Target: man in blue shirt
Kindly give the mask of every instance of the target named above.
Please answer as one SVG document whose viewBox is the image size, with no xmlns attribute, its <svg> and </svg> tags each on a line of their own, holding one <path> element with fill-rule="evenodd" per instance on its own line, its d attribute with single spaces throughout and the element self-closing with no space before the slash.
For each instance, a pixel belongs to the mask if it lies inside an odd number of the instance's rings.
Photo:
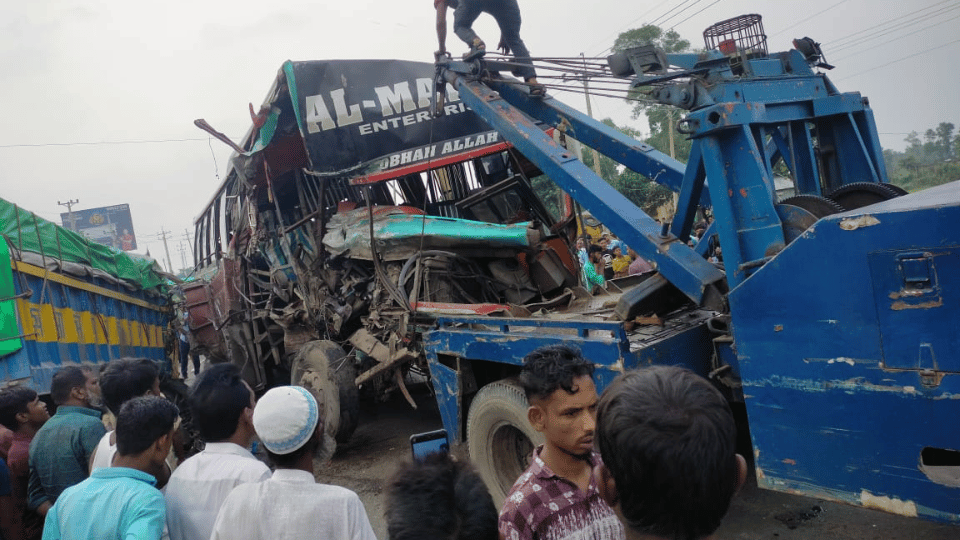
<svg viewBox="0 0 960 540">
<path fill-rule="evenodd" d="M 90 457 L 106 430 L 101 421 L 101 412 L 93 409 L 91 404 L 98 391 L 95 375 L 91 371 L 75 366 L 69 366 L 61 369 L 54 374 L 51 384 L 51 396 L 58 407 L 56 413 L 38 431 L 31 442 L 29 452 L 29 469 L 28 506 L 43 516 L 63 490 L 82 481 L 87 477 Z"/>
<path fill-rule="evenodd" d="M 163 495 L 156 487 L 156 476 L 162 469 L 173 440 L 175 425 L 179 412 L 174 404 L 163 398 L 152 396 L 133 398 L 124 404 L 118 416 L 116 429 L 117 451 L 112 467 L 95 470 L 91 477 L 63 492 L 48 513 L 44 525 L 43 540 L 99 539 L 104 540 L 158 540 L 163 532 L 166 509 Z"/>
</svg>

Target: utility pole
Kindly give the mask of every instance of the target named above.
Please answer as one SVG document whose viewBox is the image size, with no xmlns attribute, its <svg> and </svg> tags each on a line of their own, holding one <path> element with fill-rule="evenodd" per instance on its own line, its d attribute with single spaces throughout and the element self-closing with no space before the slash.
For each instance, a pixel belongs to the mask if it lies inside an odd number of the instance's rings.
<svg viewBox="0 0 960 540">
<path fill-rule="evenodd" d="M 670 157 L 675 159 L 675 139 L 674 130 L 673 113 L 673 109 L 667 109 L 668 119 L 668 130 L 670 150 Z"/>
<path fill-rule="evenodd" d="M 186 249 L 183 242 L 181 240 L 178 244 L 178 251 L 180 252 L 182 263 L 182 267 L 183 269 L 187 268 L 186 253 Z"/>
<path fill-rule="evenodd" d="M 173 273 L 172 263 L 171 260 L 167 242 L 169 231 L 165 231 L 161 226 L 161 231 L 159 235 L 163 241 L 164 246 L 168 265 L 168 272 Z"/>
<path fill-rule="evenodd" d="M 580 53 L 584 66 L 583 83 L 585 94 L 587 114 L 593 119 L 591 102 L 588 81 L 588 76 L 586 72 L 586 66 L 584 53 Z M 598 151 L 594 148 L 591 148 L 593 160 L 593 167 L 596 174 L 602 178 L 600 171 L 600 166 L 599 162 L 600 160 Z"/>
<path fill-rule="evenodd" d="M 190 247 L 190 252 L 193 253 L 194 249 L 193 244 L 191 238 L 192 238 L 190 233 L 188 229 L 186 227 L 184 230 L 184 238 L 188 243 L 189 249 Z"/>
<path fill-rule="evenodd" d="M 66 206 L 68 210 L 68 220 L 70 223 L 70 230 L 75 231 L 76 233 L 76 228 L 75 219 L 72 212 L 72 206 L 78 203 L 78 200 L 74 199 L 75 200 L 69 200 L 66 202 L 60 202 L 58 199 L 58 205 Z"/>
</svg>

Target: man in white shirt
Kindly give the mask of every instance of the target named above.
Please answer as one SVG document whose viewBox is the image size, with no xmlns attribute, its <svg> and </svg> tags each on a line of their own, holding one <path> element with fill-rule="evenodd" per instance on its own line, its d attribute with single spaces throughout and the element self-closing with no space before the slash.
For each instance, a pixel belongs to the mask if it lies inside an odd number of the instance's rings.
<svg viewBox="0 0 960 540">
<path fill-rule="evenodd" d="M 262 481 L 270 477 L 270 469 L 247 450 L 255 435 L 252 417 L 255 405 L 254 393 L 242 379 L 239 367 L 230 363 L 215 364 L 198 375 L 191 390 L 189 401 L 194 423 L 206 443 L 204 450 L 181 463 L 171 477 L 166 489 L 167 524 L 170 540 L 205 540 L 209 538 L 222 503 L 233 488 L 241 484 Z"/>
<path fill-rule="evenodd" d="M 114 424 L 119 411 L 126 402 L 136 397 L 152 395 L 158 397 L 163 396 L 160 389 L 159 368 L 155 362 L 146 358 L 122 358 L 111 361 L 104 369 L 98 378 L 103 402 L 112 417 L 108 423 Z M 117 452 L 115 430 L 110 430 L 102 437 L 90 459 L 90 474 L 98 469 L 111 467 L 113 459 Z M 170 471 L 164 468 L 157 478 L 157 487 L 162 488 L 168 482 Z"/>
<path fill-rule="evenodd" d="M 246 540 L 300 540 L 306 538 L 320 538 L 332 540 L 376 540 L 363 505 L 358 496 L 347 488 L 315 483 L 314 458 L 327 444 L 317 402 L 309 392 L 301 387 L 286 386 L 271 389 L 261 398 L 253 415 L 253 423 L 262 442 L 277 468 L 270 479 L 260 483 L 241 485 L 234 489 L 224 502 L 209 540 L 231 540 L 239 538 Z"/>
</svg>

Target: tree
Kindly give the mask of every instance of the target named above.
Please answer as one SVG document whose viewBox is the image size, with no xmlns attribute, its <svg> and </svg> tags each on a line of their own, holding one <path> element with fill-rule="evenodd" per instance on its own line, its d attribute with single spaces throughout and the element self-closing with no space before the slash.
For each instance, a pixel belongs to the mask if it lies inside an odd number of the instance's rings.
<svg viewBox="0 0 960 540">
<path fill-rule="evenodd" d="M 676 107 L 658 104 L 646 100 L 642 91 L 633 90 L 627 100 L 636 102 L 631 114 L 634 119 L 646 116 L 650 127 L 650 137 L 644 142 L 684 162 L 690 154 L 691 142 L 675 132 L 675 126 L 684 113 Z M 638 28 L 625 31 L 618 35 L 612 47 L 612 52 L 621 52 L 634 47 L 645 45 L 655 45 L 667 53 L 681 53 L 690 51 L 690 42 L 671 29 L 666 31 L 655 25 L 648 24 Z"/>
<path fill-rule="evenodd" d="M 953 134 L 955 127 L 953 123 L 945 122 L 941 122 L 936 129 L 937 141 L 939 148 L 941 161 L 949 159 L 953 154 L 952 144 L 953 142 Z"/>
<path fill-rule="evenodd" d="M 641 27 L 620 33 L 616 39 L 611 50 L 615 52 L 620 52 L 633 47 L 650 44 L 656 45 L 668 53 L 684 52 L 690 50 L 690 42 L 682 37 L 672 29 L 665 31 L 657 25 L 648 24 Z"/>
<path fill-rule="evenodd" d="M 903 140 L 908 143 L 908 151 L 912 151 L 919 152 L 921 146 L 921 142 L 918 133 L 915 131 L 913 131 Z"/>
<path fill-rule="evenodd" d="M 908 146 L 902 153 L 885 148 L 883 155 L 889 177 L 889 181 L 910 191 L 914 191 L 942 184 L 960 178 L 960 163 L 956 158 L 960 158 L 960 134 L 955 134 L 955 125 L 949 122 L 942 122 L 934 129 L 928 129 L 923 134 L 923 143 L 919 132 L 913 131 L 904 139 Z"/>
<path fill-rule="evenodd" d="M 599 162 L 600 176 L 619 192 L 649 215 L 656 215 L 657 209 L 667 202 L 671 202 L 673 194 L 670 190 L 661 186 L 650 179 L 624 167 L 608 157 L 599 154 Z M 532 179 L 531 183 L 533 190 L 555 216 L 561 216 L 563 191 L 547 176 L 543 175 Z M 628 126 L 618 126 L 609 117 L 602 122 L 639 141 L 642 136 L 641 132 Z M 593 152 L 583 152 L 583 164 L 593 169 Z"/>
</svg>

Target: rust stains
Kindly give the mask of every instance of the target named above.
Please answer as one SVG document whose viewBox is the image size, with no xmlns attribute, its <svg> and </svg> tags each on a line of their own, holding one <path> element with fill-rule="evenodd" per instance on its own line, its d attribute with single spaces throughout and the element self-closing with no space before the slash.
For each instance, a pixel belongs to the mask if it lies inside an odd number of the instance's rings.
<svg viewBox="0 0 960 540">
<path fill-rule="evenodd" d="M 865 490 L 861 490 L 860 502 L 864 507 L 876 509 L 903 516 L 916 518 L 918 516 L 916 504 L 912 501 L 904 501 L 896 498 L 880 496 L 876 496 Z"/>
<path fill-rule="evenodd" d="M 940 307 L 944 304 L 942 298 L 937 298 L 939 299 L 914 304 L 908 303 L 901 300 L 894 302 L 890 306 L 892 310 L 899 311 L 909 309 L 930 309 Z"/>
<path fill-rule="evenodd" d="M 843 219 L 839 224 L 840 228 L 847 231 L 851 231 L 862 228 L 879 225 L 881 221 L 870 215 L 865 215 L 855 218 Z"/>
<path fill-rule="evenodd" d="M 794 459 L 786 458 L 782 460 L 782 463 L 789 465 L 796 465 L 796 461 Z"/>
</svg>

